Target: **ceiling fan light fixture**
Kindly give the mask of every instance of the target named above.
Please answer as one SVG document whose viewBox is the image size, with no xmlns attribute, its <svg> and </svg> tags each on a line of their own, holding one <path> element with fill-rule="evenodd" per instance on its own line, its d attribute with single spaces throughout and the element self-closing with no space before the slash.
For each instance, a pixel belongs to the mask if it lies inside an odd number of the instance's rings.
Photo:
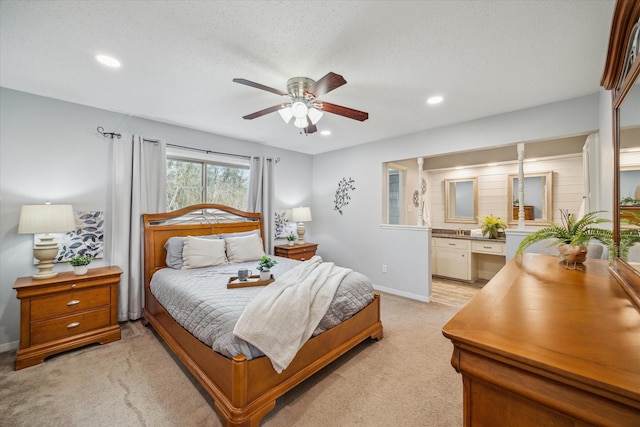
<svg viewBox="0 0 640 427">
<path fill-rule="evenodd" d="M 306 117 L 302 117 L 304 118 L 296 118 L 294 122 L 294 126 L 301 129 L 306 128 L 308 124 Z"/>
<path fill-rule="evenodd" d="M 281 117 L 284 121 L 284 122 L 288 124 L 291 120 L 293 116 L 293 114 L 290 107 L 286 107 L 279 110 L 278 111 Z"/>
<path fill-rule="evenodd" d="M 315 125 L 322 117 L 323 116 L 323 112 L 322 111 L 315 108 L 310 108 L 308 112 L 308 116 L 311 122 L 311 123 Z"/>
<path fill-rule="evenodd" d="M 296 101 L 292 104 L 291 109 L 292 115 L 297 119 L 302 119 L 306 118 L 308 110 L 307 106 L 304 102 L 300 101 Z M 306 125 L 302 127 L 306 127 Z"/>
</svg>

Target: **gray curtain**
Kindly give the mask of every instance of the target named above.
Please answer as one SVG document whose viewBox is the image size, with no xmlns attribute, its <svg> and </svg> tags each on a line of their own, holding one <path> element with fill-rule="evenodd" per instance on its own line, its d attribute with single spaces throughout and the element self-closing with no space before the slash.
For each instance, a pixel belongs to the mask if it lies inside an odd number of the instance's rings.
<svg viewBox="0 0 640 427">
<path fill-rule="evenodd" d="M 249 189 L 248 211 L 253 212 L 261 212 L 263 219 L 265 251 L 270 254 L 273 253 L 274 234 L 275 230 L 274 221 L 273 201 L 274 187 L 274 162 L 272 158 L 258 157 L 253 157 L 251 161 L 251 177 Z"/>
<path fill-rule="evenodd" d="M 143 231 L 141 221 L 141 213 L 154 213 L 166 211 L 166 144 L 161 141 L 145 141 L 141 136 L 123 134 L 121 139 L 113 139 L 112 144 L 112 176 L 111 213 L 112 217 L 111 232 L 111 262 L 123 270 L 119 288 L 118 321 L 135 320 L 141 317 L 144 304 L 143 251 Z"/>
</svg>

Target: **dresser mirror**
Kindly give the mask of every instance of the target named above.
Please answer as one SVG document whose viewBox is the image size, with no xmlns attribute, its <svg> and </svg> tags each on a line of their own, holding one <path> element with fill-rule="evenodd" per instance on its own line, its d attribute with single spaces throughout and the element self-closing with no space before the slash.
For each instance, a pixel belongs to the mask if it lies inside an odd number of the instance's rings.
<svg viewBox="0 0 640 427">
<path fill-rule="evenodd" d="M 640 146 L 634 130 L 640 126 L 640 87 L 639 83 L 640 67 L 640 2 L 633 0 L 618 0 L 616 4 L 612 24 L 606 63 L 601 83 L 604 88 L 612 92 L 614 159 L 613 215 L 614 238 L 618 248 L 611 271 L 621 284 L 635 303 L 640 307 L 640 262 L 635 260 L 637 243 L 625 254 L 625 246 L 629 246 L 625 240 L 625 231 L 632 227 L 627 221 L 627 209 L 620 206 L 623 199 L 621 188 L 625 171 L 634 169 L 626 164 L 634 149 Z"/>
<path fill-rule="evenodd" d="M 637 80 L 636 83 L 628 93 L 619 109 L 620 130 L 619 135 L 619 162 L 618 189 L 620 245 L 619 257 L 635 270 L 640 270 L 640 242 L 634 229 L 640 229 L 640 84 Z"/>
<path fill-rule="evenodd" d="M 476 223 L 478 214 L 477 205 L 477 178 L 469 178 L 465 179 L 448 179 L 444 180 L 445 190 L 445 222 L 462 223 Z"/>
<path fill-rule="evenodd" d="M 517 174 L 508 175 L 508 210 L 508 222 L 513 224 L 518 222 L 519 216 L 519 207 L 521 202 L 525 215 L 525 223 L 548 223 L 552 221 L 552 201 L 553 185 L 552 180 L 553 172 L 548 172 L 530 173 L 524 174 L 524 196 L 522 201 L 519 197 L 519 179 Z"/>
</svg>

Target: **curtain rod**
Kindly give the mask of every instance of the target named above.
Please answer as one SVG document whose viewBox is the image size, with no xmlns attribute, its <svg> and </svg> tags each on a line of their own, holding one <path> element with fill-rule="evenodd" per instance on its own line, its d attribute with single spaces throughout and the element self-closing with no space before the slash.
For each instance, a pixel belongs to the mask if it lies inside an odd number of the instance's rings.
<svg viewBox="0 0 640 427">
<path fill-rule="evenodd" d="M 167 143 L 166 146 L 177 148 L 201 152 L 208 154 L 216 154 L 234 157 L 247 159 L 258 158 L 257 156 L 250 156 L 234 154 L 214 151 L 209 150 L 183 146 L 174 144 Z M 121 139 L 121 134 L 113 132 L 106 132 L 102 126 L 97 127 L 97 131 L 105 137 Z M 143 137 L 144 142 L 158 143 L 158 140 L 144 139 Z M 276 163 L 280 161 L 279 157 L 275 159 L 271 159 Z"/>
</svg>

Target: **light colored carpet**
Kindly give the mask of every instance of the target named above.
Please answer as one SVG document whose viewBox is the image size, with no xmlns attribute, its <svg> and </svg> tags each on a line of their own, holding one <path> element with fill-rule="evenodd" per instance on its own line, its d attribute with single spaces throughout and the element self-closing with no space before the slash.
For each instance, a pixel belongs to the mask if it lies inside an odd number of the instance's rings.
<svg viewBox="0 0 640 427">
<path fill-rule="evenodd" d="M 381 310 L 385 338 L 379 342 L 366 341 L 278 400 L 275 409 L 264 418 L 262 425 L 266 427 L 317 426 L 462 426 L 462 389 L 461 378 L 450 365 L 452 345 L 441 333 L 441 328 L 459 308 L 436 303 L 423 303 L 383 293 Z M 145 328 L 138 322 L 123 323 L 123 340 L 103 346 L 95 345 L 51 357 L 39 365 L 18 371 L 13 370 L 15 352 L 0 353 L 0 426 L 221 426 L 211 400 L 150 328 Z"/>
</svg>

